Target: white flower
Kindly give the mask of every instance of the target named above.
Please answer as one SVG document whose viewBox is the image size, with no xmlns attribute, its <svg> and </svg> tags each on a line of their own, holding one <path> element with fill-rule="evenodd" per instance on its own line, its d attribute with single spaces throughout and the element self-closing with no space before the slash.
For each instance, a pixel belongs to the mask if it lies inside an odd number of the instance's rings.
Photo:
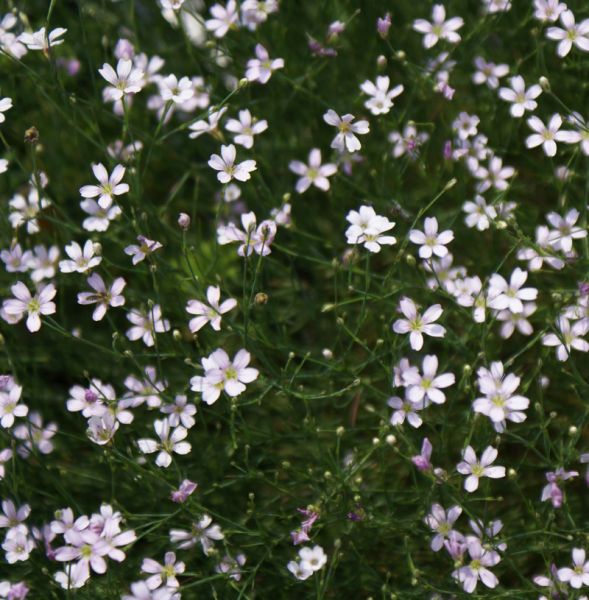
<svg viewBox="0 0 589 600">
<path fill-rule="evenodd" d="M 188 549 L 200 542 L 203 552 L 207 554 L 213 549 L 215 541 L 224 539 L 224 535 L 219 525 L 212 523 L 212 518 L 205 513 L 198 521 L 193 523 L 191 531 L 187 531 L 174 529 L 170 530 L 170 541 L 178 544 L 178 549 Z"/>
<path fill-rule="evenodd" d="M 509 66 L 506 64 L 497 64 L 485 61 L 482 57 L 479 56 L 475 58 L 474 63 L 477 70 L 473 76 L 473 82 L 477 85 L 481 85 L 485 83 L 491 89 L 496 89 L 499 85 L 499 79 L 508 74 L 509 70 Z"/>
<path fill-rule="evenodd" d="M 476 227 L 480 231 L 488 229 L 491 221 L 495 219 L 497 215 L 495 208 L 492 206 L 487 205 L 485 198 L 483 196 L 476 194 L 474 201 L 466 201 L 463 205 L 462 209 L 467 215 L 465 218 L 465 222 L 468 227 L 472 228 Z"/>
<path fill-rule="evenodd" d="M 88 285 L 93 288 L 94 292 L 82 292 L 78 294 L 78 303 L 84 305 L 97 304 L 92 316 L 94 321 L 101 321 L 109 307 L 117 307 L 125 305 L 125 299 L 122 293 L 126 284 L 125 280 L 121 277 L 115 279 L 108 289 L 101 276 L 94 272 L 87 280 Z"/>
<path fill-rule="evenodd" d="M 172 461 L 172 454 L 187 455 L 191 450 L 191 444 L 183 440 L 186 438 L 188 432 L 184 427 L 179 426 L 171 430 L 168 420 L 155 420 L 154 428 L 159 441 L 148 439 L 141 439 L 137 441 L 141 453 L 148 454 L 159 451 L 154 464 L 160 467 L 165 468 L 169 467 Z"/>
<path fill-rule="evenodd" d="M 182 105 L 190 100 L 194 95 L 195 91 L 191 80 L 187 77 L 182 77 L 179 81 L 175 74 L 171 74 L 158 80 L 158 84 L 160 95 L 164 103 L 171 102 L 177 105 Z"/>
<path fill-rule="evenodd" d="M 227 111 L 227 107 L 224 106 L 218 110 L 210 110 L 208 116 L 208 120 L 199 120 L 188 126 L 191 131 L 189 135 L 190 139 L 195 139 L 206 133 L 216 136 L 219 134 L 218 129 L 220 122 L 220 120 Z"/>
<path fill-rule="evenodd" d="M 312 570 L 304 568 L 299 562 L 295 561 L 289 561 L 287 564 L 287 568 L 292 574 L 296 579 L 303 581 L 309 578 L 313 574 Z"/>
<path fill-rule="evenodd" d="M 451 128 L 457 133 L 459 138 L 463 140 L 476 136 L 478 131 L 477 129 L 481 119 L 476 115 L 471 115 L 463 111 L 458 116 L 454 121 Z"/>
<path fill-rule="evenodd" d="M 444 373 L 437 376 L 438 362 L 438 358 L 434 355 L 426 355 L 423 360 L 422 367 L 423 374 L 421 375 L 417 370 L 409 370 L 404 373 L 404 381 L 407 388 L 407 398 L 412 402 L 416 403 L 430 401 L 436 404 L 443 404 L 446 399 L 445 395 L 441 389 L 451 386 L 455 383 L 455 376 L 451 373 Z"/>
<path fill-rule="evenodd" d="M 129 185 L 125 183 L 120 183 L 125 173 L 125 168 L 121 165 L 117 165 L 110 176 L 102 163 L 92 165 L 93 172 L 100 185 L 86 185 L 79 189 L 82 197 L 87 198 L 98 198 L 97 202 L 100 208 L 107 210 L 112 205 L 113 197 L 127 193 L 129 190 Z"/>
<path fill-rule="evenodd" d="M 360 86 L 361 90 L 367 95 L 372 96 L 364 104 L 367 109 L 374 115 L 387 114 L 393 106 L 393 99 L 399 96 L 404 90 L 404 86 L 400 84 L 389 90 L 390 84 L 390 78 L 387 76 L 378 76 L 375 83 L 369 80 L 364 81 Z"/>
<path fill-rule="evenodd" d="M 512 6 L 512 0 L 483 0 L 485 7 L 485 11 L 489 14 L 494 14 L 500 12 L 506 12 L 510 10 Z"/>
<path fill-rule="evenodd" d="M 589 52 L 589 19 L 585 19 L 580 23 L 576 25 L 574 13 L 570 10 L 566 10 L 560 13 L 560 21 L 563 27 L 549 27 L 545 35 L 549 39 L 559 41 L 557 48 L 557 54 L 561 57 L 566 57 L 574 45 L 582 51 Z"/>
<path fill-rule="evenodd" d="M 59 262 L 59 268 L 62 273 L 71 273 L 73 272 L 84 273 L 100 264 L 102 260 L 102 256 L 95 256 L 96 250 L 94 244 L 91 240 L 87 240 L 84 244 L 83 248 L 76 242 L 72 242 L 65 247 L 65 252 L 71 258 L 68 260 L 63 260 Z"/>
<path fill-rule="evenodd" d="M 390 221 L 384 216 L 377 215 L 372 207 L 368 206 L 363 206 L 357 211 L 351 210 L 345 218 L 351 224 L 346 231 L 347 243 L 352 245 L 361 244 L 371 252 L 376 253 L 380 252 L 382 245 L 391 245 L 395 244 L 397 240 L 394 236 L 382 235 L 387 231 L 391 230 L 396 224 Z"/>
<path fill-rule="evenodd" d="M 170 330 L 170 324 L 167 319 L 163 319 L 160 305 L 156 304 L 145 312 L 142 312 L 136 309 L 131 309 L 127 314 L 127 318 L 133 325 L 126 333 L 127 338 L 133 341 L 141 339 L 146 346 L 151 347 L 155 345 L 155 333 L 162 333 Z"/>
<path fill-rule="evenodd" d="M 255 48 L 256 58 L 248 60 L 245 76 L 249 82 L 257 82 L 264 84 L 268 82 L 273 72 L 284 67 L 284 61 L 282 58 L 274 59 L 270 59 L 268 52 L 264 46 L 258 43 Z"/>
<path fill-rule="evenodd" d="M 124 96 L 138 93 L 142 88 L 145 83 L 145 74 L 141 69 L 135 68 L 131 60 L 124 59 L 120 59 L 117 64 L 116 72 L 109 63 L 104 63 L 102 68 L 98 70 L 100 74 L 110 85 L 105 88 L 104 93 L 105 100 L 115 102 L 122 100 Z"/>
<path fill-rule="evenodd" d="M 413 29 L 424 35 L 423 44 L 424 48 L 430 48 L 437 44 L 441 38 L 451 43 L 458 43 L 461 38 L 457 31 L 463 26 L 464 22 L 461 17 L 453 17 L 446 21 L 446 11 L 444 6 L 440 4 L 434 4 L 432 11 L 432 22 L 422 19 L 415 20 L 413 24 Z"/>
<path fill-rule="evenodd" d="M 220 38 L 224 37 L 231 28 L 236 28 L 239 24 L 239 19 L 238 8 L 235 0 L 228 0 L 225 6 L 217 3 L 210 7 L 210 11 L 212 18 L 205 21 L 205 26 L 207 30 L 213 33 L 215 37 Z"/>
<path fill-rule="evenodd" d="M 249 256 L 254 252 L 260 255 L 265 256 L 271 253 L 271 245 L 276 234 L 277 228 L 276 223 L 271 220 L 264 220 L 258 226 L 256 217 L 253 212 L 241 214 L 241 219 L 243 230 L 240 230 L 234 223 L 230 223 L 226 226 L 222 225 L 217 229 L 218 243 L 221 245 L 237 242 L 240 244 L 237 252 L 239 256 Z"/>
<path fill-rule="evenodd" d="M 90 216 L 85 218 L 81 226 L 87 231 L 95 231 L 104 232 L 109 228 L 110 222 L 119 217 L 122 213 L 121 208 L 117 205 L 112 205 L 106 210 L 100 207 L 98 203 L 92 199 L 86 199 L 80 202 L 80 208 Z"/>
<path fill-rule="evenodd" d="M 413 350 L 419 351 L 423 346 L 423 334 L 434 337 L 444 337 L 446 331 L 444 327 L 434 322 L 439 319 L 443 312 L 442 307 L 438 304 L 432 305 L 421 316 L 417 311 L 417 307 L 411 298 L 403 297 L 400 301 L 400 310 L 406 318 L 396 320 L 393 325 L 393 332 L 400 334 L 410 333 L 410 344 Z"/>
<path fill-rule="evenodd" d="M 160 242 L 146 238 L 145 236 L 139 235 L 137 239 L 141 245 L 135 245 L 135 244 L 127 246 L 124 250 L 125 254 L 132 256 L 132 264 L 135 265 L 144 260 L 148 256 L 157 250 L 163 247 Z"/>
<path fill-rule="evenodd" d="M 157 563 L 154 559 L 146 558 L 144 559 L 141 567 L 141 571 L 151 575 L 146 581 L 149 590 L 156 590 L 162 586 L 176 589 L 181 586 L 175 576 L 180 575 L 185 572 L 185 563 L 180 561 L 176 561 L 176 556 L 174 552 L 166 552 L 164 558 L 164 564 Z"/>
<path fill-rule="evenodd" d="M 565 262 L 561 258 L 552 255 L 554 243 L 558 243 L 557 237 L 554 231 L 551 232 L 547 226 L 538 226 L 536 229 L 536 238 L 535 243 L 537 248 L 523 248 L 518 251 L 517 256 L 518 260 L 528 260 L 528 269 L 531 271 L 537 271 L 541 269 L 544 263 L 557 270 L 561 269 L 565 266 Z"/>
<path fill-rule="evenodd" d="M 491 363 L 489 370 L 481 366 L 477 372 L 478 379 L 477 384 L 484 397 L 477 398 L 473 403 L 473 410 L 490 418 L 496 431 L 500 433 L 505 430 L 506 420 L 518 423 L 523 422 L 526 418 L 524 411 L 529 407 L 529 399 L 515 393 L 521 381 L 519 377 L 511 373 L 505 376 L 503 364 L 499 361 Z"/>
<path fill-rule="evenodd" d="M 438 234 L 438 223 L 436 217 L 426 217 L 424 223 L 424 232 L 415 229 L 410 231 L 409 236 L 410 241 L 420 246 L 419 251 L 420 258 L 425 259 L 431 258 L 433 254 L 441 258 L 448 254 L 448 250 L 445 245 L 449 243 L 454 239 L 454 233 L 450 230 L 445 230 Z"/>
<path fill-rule="evenodd" d="M 189 314 L 198 315 L 189 321 L 189 328 L 192 333 L 196 333 L 208 322 L 215 331 L 219 331 L 221 327 L 221 323 L 222 315 L 233 309 L 237 304 L 236 299 L 230 298 L 220 303 L 220 288 L 217 286 L 209 286 L 206 293 L 208 302 L 208 305 L 198 300 L 189 300 L 186 306 L 186 310 Z"/>
<path fill-rule="evenodd" d="M 232 361 L 223 349 L 217 349 L 207 357 L 201 358 L 201 363 L 204 370 L 204 376 L 195 376 L 190 379 L 191 390 L 201 393 L 203 401 L 209 405 L 215 403 L 223 390 L 231 397 L 237 397 L 246 390 L 246 384 L 253 382 L 258 378 L 259 372 L 256 368 L 248 367 L 252 356 L 244 349 L 238 351 Z"/>
<path fill-rule="evenodd" d="M 535 18 L 543 22 L 553 22 L 557 21 L 563 11 L 567 10 L 567 5 L 559 0 L 534 0 L 535 13 L 534 14 Z"/>
<path fill-rule="evenodd" d="M 533 148 L 542 145 L 545 154 L 550 157 L 555 156 L 557 151 L 557 141 L 568 142 L 574 137 L 574 132 L 564 131 L 559 131 L 562 125 L 562 118 L 559 114 L 555 113 L 551 118 L 547 126 L 537 117 L 535 116 L 528 118 L 527 122 L 529 126 L 535 133 L 529 136 L 526 140 L 526 147 Z"/>
<path fill-rule="evenodd" d="M 56 289 L 53 284 L 49 284 L 43 287 L 33 296 L 29 291 L 25 284 L 19 281 L 10 288 L 15 298 L 5 300 L 2 306 L 3 310 L 10 319 L 10 323 L 20 321 L 26 313 L 27 317 L 26 325 L 29 332 L 37 332 L 41 326 L 40 315 L 50 315 L 56 313 L 56 307 L 54 302 L 52 301 L 56 294 Z"/>
<path fill-rule="evenodd" d="M 522 313 L 513 313 L 508 310 L 500 310 L 497 315 L 497 320 L 503 323 L 500 329 L 500 334 L 503 339 L 508 339 L 516 329 L 523 335 L 530 336 L 533 332 L 533 328 L 527 318 L 537 310 L 537 305 L 531 302 L 524 304 Z"/>
<path fill-rule="evenodd" d="M 56 46 L 62 44 L 64 40 L 60 39 L 68 30 L 60 27 L 53 30 L 47 35 L 45 26 L 40 29 L 32 33 L 24 32 L 17 39 L 30 50 L 40 50 L 47 53 L 50 47 Z"/>
<path fill-rule="evenodd" d="M 249 110 L 239 110 L 239 120 L 233 119 L 229 119 L 225 126 L 226 130 L 234 133 L 234 142 L 242 146 L 247 149 L 251 149 L 254 144 L 254 136 L 259 134 L 267 130 L 268 124 L 266 120 L 258 120 L 252 116 Z"/>
<path fill-rule="evenodd" d="M 0 391 L 0 426 L 6 429 L 10 429 L 14 424 L 15 418 L 20 417 L 25 417 L 29 411 L 28 406 L 20 402 L 22 391 L 22 387 L 14 382 L 11 377 L 11 384 Z"/>
<path fill-rule="evenodd" d="M 244 182 L 251 178 L 250 173 L 256 170 L 256 160 L 247 160 L 235 165 L 236 153 L 236 149 L 234 145 L 221 145 L 221 157 L 217 154 L 212 154 L 208 162 L 210 167 L 218 171 L 217 178 L 221 183 L 226 184 L 233 179 Z"/>
<path fill-rule="evenodd" d="M 4 123 L 6 119 L 4 112 L 5 114 L 5 112 L 13 107 L 12 100 L 11 98 L 7 97 L 0 99 L 0 123 Z"/>
<path fill-rule="evenodd" d="M 473 449 L 470 445 L 462 452 L 463 460 L 456 467 L 459 473 L 467 476 L 464 483 L 465 490 L 471 493 L 477 490 L 479 485 L 479 479 L 483 477 L 496 478 L 501 478 L 505 477 L 505 467 L 501 466 L 491 466 L 496 459 L 498 454 L 497 450 L 490 446 L 485 449 L 479 462 Z"/>
<path fill-rule="evenodd" d="M 497 156 L 490 156 L 487 168 L 480 166 L 474 173 L 475 177 L 481 180 L 477 187 L 477 192 L 481 194 L 493 187 L 499 191 L 503 191 L 507 189 L 509 184 L 507 180 L 514 176 L 515 172 L 514 168 L 510 166 L 503 166 L 502 159 Z"/>
<path fill-rule="evenodd" d="M 524 80 L 522 76 L 518 75 L 510 78 L 510 87 L 503 87 L 499 89 L 499 97 L 503 100 L 511 103 L 510 110 L 511 115 L 515 118 L 520 118 L 524 115 L 525 111 L 534 111 L 537 107 L 537 102 L 534 100 L 541 95 L 542 89 L 540 85 L 535 84 L 526 89 Z"/>
<path fill-rule="evenodd" d="M 443 546 L 444 540 L 449 538 L 453 531 L 454 524 L 462 512 L 462 508 L 456 505 L 452 507 L 446 512 L 440 504 L 434 503 L 431 507 L 430 513 L 424 518 L 424 522 L 437 534 L 432 538 L 430 546 L 434 552 L 438 552 Z"/>
<path fill-rule="evenodd" d="M 528 272 L 516 267 L 511 276 L 509 284 L 501 275 L 497 274 L 492 275 L 489 282 L 489 296 L 488 307 L 498 310 L 507 309 L 514 313 L 519 313 L 523 312 L 523 301 L 534 301 L 537 297 L 538 289 L 530 287 L 522 288 L 528 277 Z"/>
<path fill-rule="evenodd" d="M 549 238 L 550 245 L 556 250 L 559 250 L 565 253 L 570 253 L 572 249 L 574 239 L 582 239 L 587 237 L 587 230 L 583 227 L 575 225 L 580 215 L 579 211 L 575 209 L 570 209 L 564 217 L 555 212 L 549 212 L 546 216 L 547 221 L 556 229 L 550 231 Z"/>
<path fill-rule="evenodd" d="M 332 163 L 321 164 L 321 151 L 315 147 L 309 154 L 309 162 L 308 166 L 302 162 L 294 160 L 289 163 L 289 169 L 294 173 L 300 177 L 296 184 L 295 188 L 297 192 L 302 194 L 312 185 L 323 191 L 327 191 L 331 188 L 328 178 L 337 172 L 337 165 Z"/>
<path fill-rule="evenodd" d="M 365 120 L 360 120 L 353 124 L 354 116 L 351 114 L 346 114 L 341 117 L 331 108 L 323 116 L 324 122 L 337 128 L 338 132 L 332 142 L 331 147 L 342 153 L 346 150 L 351 153 L 361 150 L 361 143 L 355 134 L 363 135 L 369 133 L 369 123 Z"/>
<path fill-rule="evenodd" d="M 471 559 L 470 563 L 455 570 L 452 574 L 455 579 L 462 583 L 464 591 L 471 594 L 475 591 L 479 578 L 486 587 L 493 589 L 499 584 L 499 579 L 487 568 L 494 566 L 500 562 L 500 556 L 496 551 L 483 547 L 480 540 L 472 535 L 467 538 L 467 548 Z"/>
<path fill-rule="evenodd" d="M 398 158 L 407 153 L 411 159 L 415 159 L 419 154 L 419 147 L 425 143 L 429 138 L 428 132 L 417 132 L 416 126 L 410 122 L 404 128 L 402 133 L 398 131 L 392 131 L 388 136 L 388 141 L 393 145 L 392 156 Z"/>
<path fill-rule="evenodd" d="M 187 397 L 184 395 L 176 395 L 173 403 L 165 404 L 160 408 L 161 412 L 167 415 L 167 420 L 171 427 L 176 427 L 181 424 L 187 429 L 192 428 L 195 424 L 195 420 L 193 416 L 197 412 L 196 405 L 187 403 Z"/>
<path fill-rule="evenodd" d="M 392 397 L 387 400 L 388 406 L 394 409 L 389 421 L 392 426 L 400 426 L 407 420 L 410 425 L 415 428 L 419 428 L 423 422 L 421 418 L 417 413 L 424 408 L 424 402 L 413 402 L 407 398 L 403 399 L 396 397 Z"/>
<path fill-rule="evenodd" d="M 559 335 L 552 333 L 546 334 L 542 339 L 543 345 L 556 347 L 557 360 L 565 362 L 569 357 L 572 348 L 582 352 L 589 352 L 589 343 L 582 338 L 589 330 L 589 319 L 582 319 L 576 322 L 571 326 L 569 321 L 566 317 L 561 315 L 557 321 L 557 328 L 559 331 Z"/>
<path fill-rule="evenodd" d="M 39 198 L 39 190 L 35 187 L 31 187 L 28 194 L 27 198 L 19 194 L 15 194 L 9 202 L 10 209 L 9 220 L 14 229 L 26 224 L 27 233 L 32 234 L 36 233 L 40 230 L 37 217 L 41 209 L 47 208 L 51 203 L 47 198 Z"/>
<path fill-rule="evenodd" d="M 35 541 L 29 536 L 29 532 L 27 526 L 21 524 L 9 529 L 4 540 L 2 547 L 5 551 L 5 556 L 6 560 L 10 565 L 20 561 L 27 561 L 32 551 L 35 547 Z"/>
<path fill-rule="evenodd" d="M 299 551 L 300 565 L 303 570 L 309 570 L 313 572 L 320 570 L 327 562 L 327 557 L 322 547 L 316 544 L 314 547 L 302 547 Z"/>
<path fill-rule="evenodd" d="M 586 561 L 586 553 L 584 549 L 577 548 L 573 548 L 572 552 L 573 564 L 573 568 L 566 567 L 558 569 L 558 578 L 561 582 L 570 584 L 572 588 L 579 589 L 583 586 L 589 586 L 589 561 Z"/>
</svg>

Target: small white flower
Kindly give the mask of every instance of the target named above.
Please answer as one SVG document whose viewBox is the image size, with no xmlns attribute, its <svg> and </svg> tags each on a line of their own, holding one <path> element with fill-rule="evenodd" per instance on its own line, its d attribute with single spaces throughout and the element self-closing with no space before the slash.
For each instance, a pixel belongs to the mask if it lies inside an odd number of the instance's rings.
<svg viewBox="0 0 589 600">
<path fill-rule="evenodd" d="M 7 97 L 0 99 L 0 123 L 4 123 L 6 119 L 5 112 L 13 107 L 12 100 L 11 98 Z"/>
<path fill-rule="evenodd" d="M 346 150 L 351 153 L 361 150 L 361 143 L 355 134 L 363 135 L 369 133 L 369 123 L 365 120 L 361 120 L 353 123 L 354 117 L 352 114 L 346 114 L 341 117 L 331 108 L 323 116 L 324 122 L 337 128 L 338 132 L 332 142 L 331 147 L 342 153 Z"/>
<path fill-rule="evenodd" d="M 487 205 L 485 198 L 482 196 L 477 194 L 474 199 L 474 201 L 466 201 L 463 205 L 462 209 L 467 215 L 465 218 L 466 225 L 471 228 L 476 228 L 480 231 L 488 229 L 490 225 L 490 222 L 497 218 L 495 207 Z"/>
<path fill-rule="evenodd" d="M 397 319 L 393 325 L 393 332 L 400 334 L 410 334 L 410 344 L 413 350 L 419 351 L 423 346 L 423 334 L 434 337 L 444 337 L 446 332 L 444 327 L 435 323 L 443 313 L 442 307 L 438 304 L 433 305 L 426 310 L 422 315 L 418 313 L 416 304 L 410 298 L 404 297 L 400 301 L 400 309 L 406 319 Z"/>
<path fill-rule="evenodd" d="M 558 578 L 561 582 L 570 584 L 572 588 L 579 589 L 583 586 L 589 586 L 589 561 L 586 561 L 586 553 L 584 549 L 577 548 L 573 548 L 572 552 L 573 564 L 573 568 L 566 567 L 558 569 Z"/>
<path fill-rule="evenodd" d="M 27 32 L 23 32 L 17 39 L 30 50 L 40 50 L 47 54 L 50 47 L 56 46 L 61 44 L 65 41 L 61 38 L 67 31 L 67 29 L 61 28 L 57 28 L 51 31 L 47 35 L 45 26 L 37 31 L 31 33 Z"/>
<path fill-rule="evenodd" d="M 141 439 L 137 441 L 141 453 L 148 454 L 159 451 L 154 464 L 160 467 L 165 468 L 169 467 L 172 461 L 172 454 L 187 455 L 191 450 L 191 444 L 183 440 L 185 439 L 188 433 L 184 427 L 179 426 L 171 430 L 168 420 L 164 419 L 154 421 L 154 428 L 159 441 L 151 439 Z"/>
<path fill-rule="evenodd" d="M 120 59 L 117 64 L 116 71 L 106 62 L 99 71 L 100 74 L 110 85 L 105 88 L 104 93 L 105 100 L 115 102 L 122 100 L 124 96 L 130 95 L 140 92 L 145 83 L 145 74 L 141 69 L 135 68 L 131 60 L 124 59 Z"/>
<path fill-rule="evenodd" d="M 145 312 L 140 311 L 136 309 L 131 309 L 127 314 L 127 318 L 133 325 L 126 333 L 127 338 L 133 341 L 141 339 L 146 346 L 151 347 L 155 345 L 155 333 L 163 333 L 170 330 L 170 324 L 167 319 L 163 319 L 160 305 L 156 304 Z"/>
<path fill-rule="evenodd" d="M 404 90 L 404 86 L 400 84 L 389 90 L 390 84 L 390 78 L 387 76 L 378 76 L 375 83 L 369 80 L 364 81 L 360 86 L 361 90 L 370 97 L 364 104 L 367 109 L 374 115 L 387 114 L 393 106 L 393 100 L 401 94 Z"/>
<path fill-rule="evenodd" d="M 129 185 L 125 183 L 120 183 L 125 173 L 125 168 L 121 165 L 117 165 L 110 176 L 102 163 L 92 165 L 93 172 L 100 185 L 86 185 L 79 189 L 82 197 L 87 198 L 98 198 L 97 202 L 100 208 L 107 210 L 112 205 L 113 197 L 127 193 L 129 190 Z"/>
<path fill-rule="evenodd" d="M 239 16 L 237 4 L 235 0 L 228 0 L 225 6 L 217 3 L 210 7 L 210 11 L 212 18 L 205 21 L 205 26 L 208 31 L 212 32 L 215 37 L 220 38 L 224 37 L 230 29 L 239 27 Z"/>
<path fill-rule="evenodd" d="M 404 375 L 404 381 L 407 388 L 407 398 L 412 402 L 416 403 L 423 402 L 432 402 L 436 404 L 443 404 L 446 399 L 445 394 L 440 390 L 452 386 L 455 382 L 455 378 L 454 374 L 450 373 L 437 374 L 438 364 L 438 358 L 434 355 L 426 355 L 423 360 L 422 367 L 423 374 L 413 370 L 406 371 Z"/>
<path fill-rule="evenodd" d="M 254 144 L 254 137 L 267 130 L 268 124 L 266 120 L 258 120 L 252 116 L 249 110 L 239 110 L 239 120 L 235 119 L 229 119 L 225 126 L 226 130 L 233 133 L 235 143 L 242 146 L 247 149 L 251 149 Z"/>
<path fill-rule="evenodd" d="M 534 148 L 541 145 L 546 155 L 550 157 L 555 157 L 557 150 L 557 141 L 565 142 L 569 142 L 574 132 L 560 131 L 562 124 L 562 117 L 558 114 L 554 114 L 546 126 L 538 117 L 534 116 L 528 118 L 527 122 L 529 126 L 535 133 L 529 136 L 526 140 L 526 146 L 529 148 Z"/>
<path fill-rule="evenodd" d="M 479 479 L 483 477 L 487 477 L 495 479 L 505 477 L 505 467 L 501 466 L 491 466 L 498 456 L 498 451 L 494 448 L 490 446 L 485 449 L 479 462 L 473 449 L 470 445 L 462 452 L 463 460 L 456 467 L 459 473 L 467 476 L 464 483 L 465 490 L 471 493 L 477 490 L 479 485 Z"/>
<path fill-rule="evenodd" d="M 523 301 L 532 301 L 536 300 L 538 292 L 537 288 L 528 287 L 524 288 L 522 287 L 528 278 L 528 272 L 516 267 L 511 276 L 509 283 L 501 276 L 497 274 L 492 275 L 489 282 L 489 295 L 488 306 L 496 310 L 502 310 L 507 309 L 514 313 L 519 313 L 523 312 Z"/>
<path fill-rule="evenodd" d="M 560 42 L 557 47 L 557 53 L 561 58 L 566 56 L 571 50 L 573 45 L 585 52 L 589 52 L 589 19 L 585 19 L 580 23 L 576 25 L 574 13 L 570 10 L 565 10 L 559 14 L 562 27 L 550 27 L 546 32 L 546 38 Z"/>
<path fill-rule="evenodd" d="M 393 245 L 397 242 L 396 237 L 383 234 L 394 227 L 395 223 L 390 221 L 384 216 L 377 215 L 372 207 L 368 206 L 361 206 L 358 211 L 351 210 L 345 219 L 351 224 L 346 231 L 347 243 L 354 245 L 361 244 L 371 252 L 376 253 L 380 252 L 382 245 Z"/>
<path fill-rule="evenodd" d="M 198 300 L 189 300 L 186 306 L 186 310 L 189 314 L 196 315 L 189 323 L 189 328 L 192 333 L 196 333 L 208 322 L 215 331 L 219 331 L 221 327 L 221 323 L 222 315 L 230 311 L 237 305 L 237 301 L 232 298 L 227 299 L 220 304 L 220 288 L 217 286 L 209 286 L 206 293 L 208 305 Z"/>
<path fill-rule="evenodd" d="M 289 162 L 289 169 L 294 173 L 300 177 L 296 184 L 295 188 L 297 192 L 302 194 L 312 185 L 323 191 L 327 191 L 331 188 L 328 178 L 337 172 L 337 165 L 332 163 L 321 164 L 321 151 L 316 148 L 310 151 L 309 156 L 309 164 L 307 165 L 297 160 Z"/>
<path fill-rule="evenodd" d="M 589 343 L 583 338 L 589 330 L 589 319 L 582 319 L 576 322 L 572 326 L 566 317 L 561 315 L 557 321 L 557 328 L 560 334 L 550 333 L 545 335 L 542 339 L 543 345 L 556 347 L 557 360 L 565 362 L 569 357 L 572 348 L 582 352 L 589 352 Z"/>
<path fill-rule="evenodd" d="M 438 223 L 436 217 L 426 217 L 424 223 L 424 232 L 415 229 L 410 231 L 409 236 L 410 241 L 419 246 L 419 256 L 423 259 L 430 259 L 434 253 L 438 257 L 442 258 L 448 254 L 448 250 L 445 246 L 454 239 L 454 233 L 450 230 L 446 230 L 438 233 Z"/>
<path fill-rule="evenodd" d="M 507 75 L 509 71 L 509 66 L 506 64 L 497 64 L 485 61 L 482 57 L 479 56 L 475 58 L 474 63 L 477 70 L 473 76 L 473 82 L 477 85 L 486 84 L 491 89 L 496 89 L 499 85 L 499 79 Z"/>
<path fill-rule="evenodd" d="M 105 283 L 101 276 L 94 272 L 87 280 L 88 285 L 95 291 L 91 292 L 82 292 L 78 294 L 78 303 L 84 305 L 97 304 L 92 316 L 94 321 L 101 321 L 109 307 L 119 307 L 125 305 L 125 299 L 122 293 L 126 284 L 125 280 L 121 277 L 115 279 L 108 289 Z"/>
<path fill-rule="evenodd" d="M 84 244 L 83 248 L 76 242 L 72 242 L 65 247 L 65 251 L 69 258 L 68 260 L 63 260 L 59 262 L 59 268 L 62 273 L 71 273 L 73 272 L 84 273 L 100 264 L 103 257 L 95 255 L 96 249 L 94 244 L 91 240 L 87 240 Z"/>
<path fill-rule="evenodd" d="M 201 363 L 204 370 L 204 376 L 195 376 L 190 379 L 191 390 L 201 393 L 203 401 L 209 405 L 215 403 L 223 390 L 231 397 L 237 397 L 246 390 L 246 384 L 253 382 L 258 378 L 259 372 L 256 368 L 248 367 L 251 359 L 250 353 L 243 349 L 238 351 L 232 361 L 223 349 L 216 349 L 209 357 L 201 358 Z"/>
<path fill-rule="evenodd" d="M 503 100 L 511 103 L 510 110 L 511 115 L 515 118 L 520 118 L 524 115 L 525 111 L 534 111 L 537 107 L 536 98 L 541 95 L 542 89 L 540 85 L 535 84 L 526 89 L 524 80 L 522 76 L 518 75 L 510 79 L 510 87 L 503 87 L 499 89 L 499 97 Z"/>
<path fill-rule="evenodd" d="M 255 48 L 256 58 L 248 60 L 245 76 L 249 82 L 258 82 L 262 84 L 266 84 L 275 70 L 284 68 L 284 61 L 282 58 L 274 59 L 270 59 L 268 52 L 263 45 L 258 43 Z"/>
<path fill-rule="evenodd" d="M 457 43 L 462 39 L 456 31 L 463 26 L 464 22 L 461 17 L 454 17 L 446 20 L 446 11 L 444 6 L 440 4 L 434 4 L 432 11 L 432 22 L 422 19 L 415 20 L 413 24 L 413 29 L 418 32 L 424 35 L 423 42 L 423 46 L 428 49 L 437 44 L 440 39 L 445 40 L 451 43 Z"/>
<path fill-rule="evenodd" d="M 236 149 L 234 145 L 221 145 L 221 157 L 217 154 L 212 154 L 208 162 L 209 166 L 218 172 L 217 177 L 220 183 L 227 184 L 233 179 L 244 182 L 251 178 L 250 173 L 256 170 L 256 160 L 247 160 L 235 165 L 236 153 Z"/>
<path fill-rule="evenodd" d="M 2 307 L 3 311 L 10 319 L 11 323 L 20 321 L 26 313 L 27 317 L 26 325 L 28 330 L 33 333 L 38 331 L 41 326 L 40 315 L 50 315 L 56 313 L 56 304 L 52 301 L 55 296 L 57 290 L 53 284 L 49 284 L 43 287 L 33 296 L 29 291 L 25 284 L 19 281 L 10 288 L 15 298 L 4 300 Z"/>
</svg>

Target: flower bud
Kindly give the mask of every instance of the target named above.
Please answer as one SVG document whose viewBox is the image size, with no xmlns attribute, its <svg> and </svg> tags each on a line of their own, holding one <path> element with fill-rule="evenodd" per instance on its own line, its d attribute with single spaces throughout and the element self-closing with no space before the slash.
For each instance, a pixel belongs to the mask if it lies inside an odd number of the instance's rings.
<svg viewBox="0 0 589 600">
<path fill-rule="evenodd" d="M 179 212 L 177 223 L 181 230 L 186 231 L 190 228 L 191 220 L 190 216 L 186 213 L 182 212 L 180 214 Z"/>
</svg>

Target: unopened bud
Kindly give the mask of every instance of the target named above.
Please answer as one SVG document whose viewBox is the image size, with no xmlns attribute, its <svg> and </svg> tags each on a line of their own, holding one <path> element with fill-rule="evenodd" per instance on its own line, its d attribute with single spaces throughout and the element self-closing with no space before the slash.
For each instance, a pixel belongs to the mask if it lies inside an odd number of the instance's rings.
<svg viewBox="0 0 589 600">
<path fill-rule="evenodd" d="M 25 131 L 24 138 L 24 142 L 34 145 L 38 143 L 39 139 L 39 132 L 36 127 L 32 126 Z"/>
<path fill-rule="evenodd" d="M 189 215 L 187 213 L 181 212 L 179 214 L 177 223 L 181 230 L 186 231 L 189 229 L 191 223 L 191 219 Z"/>
</svg>

